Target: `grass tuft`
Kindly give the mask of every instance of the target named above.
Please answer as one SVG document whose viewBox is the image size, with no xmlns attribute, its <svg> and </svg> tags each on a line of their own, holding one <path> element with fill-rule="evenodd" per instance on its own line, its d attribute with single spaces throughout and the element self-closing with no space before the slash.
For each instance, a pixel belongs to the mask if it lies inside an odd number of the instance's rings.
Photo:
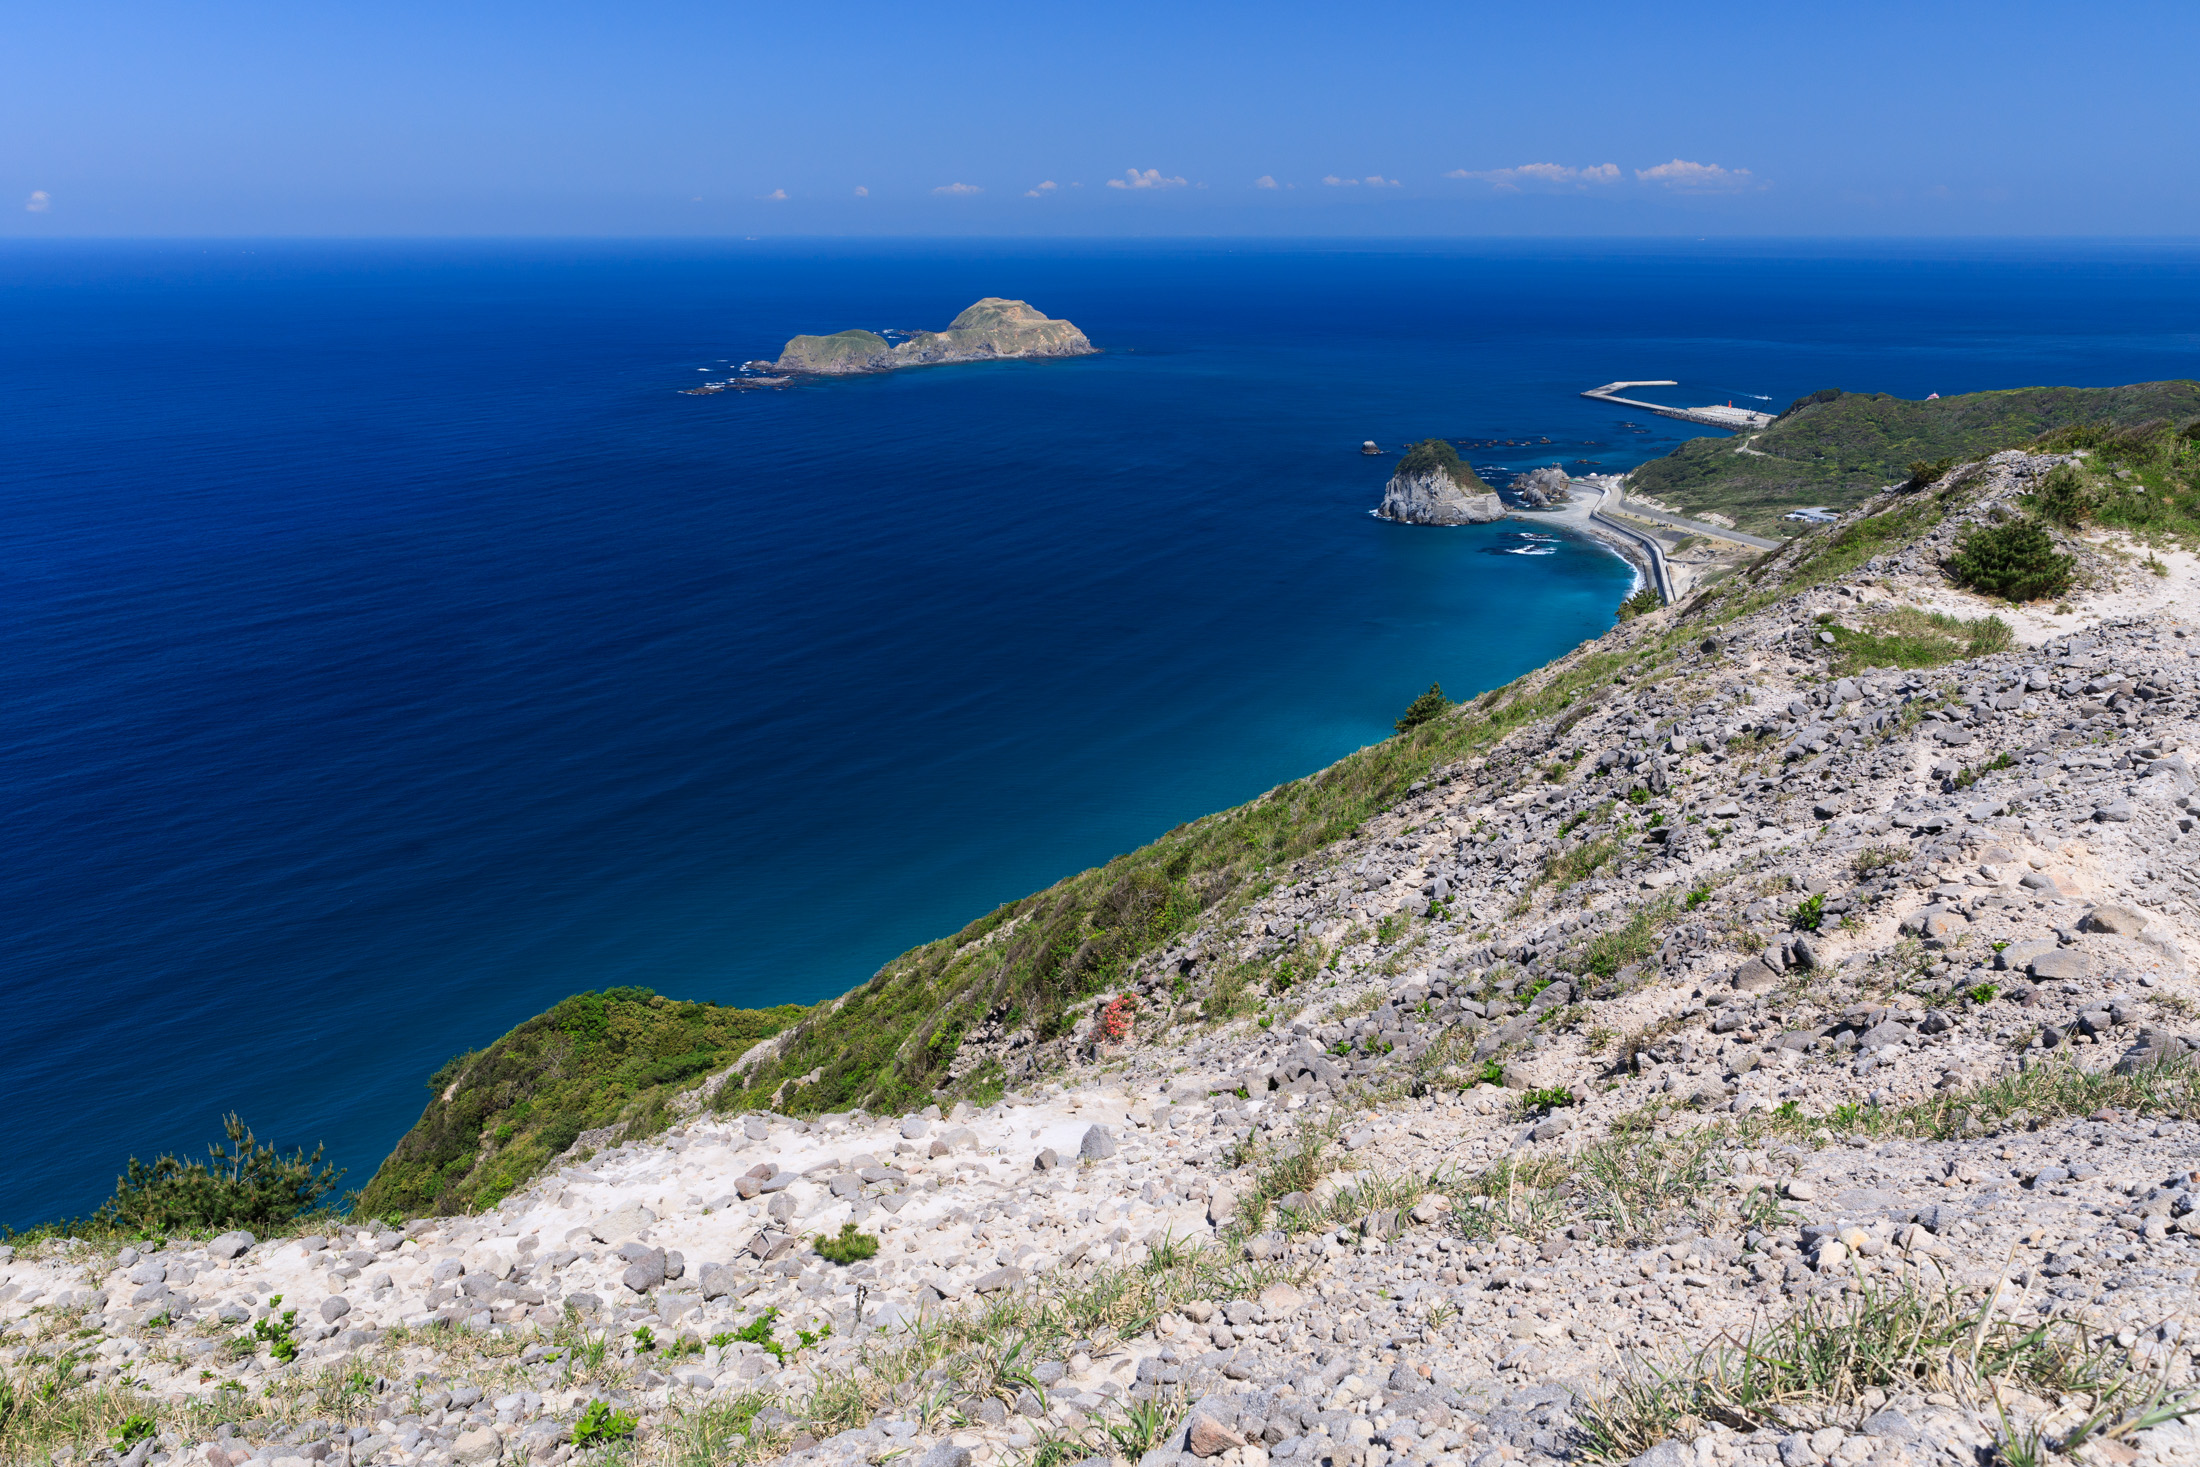
<svg viewBox="0 0 2200 1467">
<path fill-rule="evenodd" d="M 2007 650 L 2014 636 L 2009 625 L 1996 616 L 1968 620 L 1904 605 L 1866 613 L 1861 630 L 1833 623 L 1826 628 L 1835 638 L 1834 672 L 1843 676 L 1873 668 L 1927 668 Z"/>
<path fill-rule="evenodd" d="M 1868 1413 L 1867 1394 L 1957 1392 L 1982 1400 L 2004 1385 L 2054 1399 L 2081 1397 L 2095 1405 L 2096 1428 L 2127 1433 L 2164 1407 L 2161 1391 L 2117 1353 L 2097 1345 L 2085 1324 L 2066 1316 L 2023 1323 L 2001 1316 L 1993 1290 L 1936 1290 L 1909 1279 L 1882 1287 L 1860 1280 L 1845 1297 L 1808 1297 L 1795 1312 L 1740 1339 L 1729 1334 L 1671 1366 L 1639 1365 L 1581 1416 L 1593 1457 L 1622 1462 L 1675 1434 L 1683 1420 L 1718 1422 L 1739 1430 L 1807 1430 L 1830 1425 L 1854 1429 Z"/>
</svg>

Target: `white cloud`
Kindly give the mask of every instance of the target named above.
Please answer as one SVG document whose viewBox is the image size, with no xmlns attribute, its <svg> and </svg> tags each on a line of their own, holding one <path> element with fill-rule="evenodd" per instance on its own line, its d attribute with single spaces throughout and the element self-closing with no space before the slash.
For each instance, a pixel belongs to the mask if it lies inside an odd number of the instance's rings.
<svg viewBox="0 0 2200 1467">
<path fill-rule="evenodd" d="M 31 193 L 25 203 L 24 207 L 27 212 L 42 213 L 50 211 L 51 203 L 50 195 L 45 190 L 36 190 Z"/>
<path fill-rule="evenodd" d="M 1487 182 L 1502 191 L 1520 191 L 1523 185 L 1532 184 L 1550 187 L 1577 187 L 1618 182 L 1622 174 L 1618 166 L 1610 163 L 1577 168 L 1553 163 L 1532 163 L 1515 167 L 1490 170 L 1453 170 L 1443 176 L 1455 179 L 1472 179 Z"/>
<path fill-rule="evenodd" d="M 1359 186 L 1360 179 L 1352 178 L 1347 178 L 1334 175 L 1325 175 L 1322 180 L 1324 185 L 1335 187 L 1342 187 Z"/>
<path fill-rule="evenodd" d="M 1161 189 L 1186 186 L 1187 181 L 1183 176 L 1168 177 L 1161 175 L 1158 169 L 1149 169 L 1142 172 L 1136 168 L 1126 169 L 1126 177 L 1122 179 L 1108 179 L 1108 186 L 1117 189 Z"/>
<path fill-rule="evenodd" d="M 1276 180 L 1270 175 L 1263 175 L 1255 180 L 1253 186 L 1260 189 L 1273 190 L 1279 188 Z"/>
<path fill-rule="evenodd" d="M 1025 197 L 1042 197 L 1048 193 L 1058 189 L 1058 184 L 1052 180 L 1045 180 L 1026 192 Z"/>
<path fill-rule="evenodd" d="M 955 196 L 967 196 L 983 191 L 982 186 L 974 185 L 962 182 L 957 182 L 946 185 L 935 187 L 932 191 L 936 194 Z"/>
<path fill-rule="evenodd" d="M 784 188 L 779 188 L 761 197 L 766 201 L 787 201 L 789 197 Z"/>
<path fill-rule="evenodd" d="M 1398 187 L 1403 185 L 1399 179 L 1387 179 L 1378 174 L 1368 176 L 1365 180 L 1366 184 L 1372 187 Z"/>
<path fill-rule="evenodd" d="M 854 188 L 853 192 L 856 197 L 868 197 L 869 191 L 867 186 L 858 186 Z"/>
<path fill-rule="evenodd" d="M 1718 191 L 1753 187 L 1754 181 L 1749 169 L 1727 169 L 1715 164 L 1698 163 L 1676 158 L 1670 162 L 1647 169 L 1635 170 L 1636 178 L 1647 183 L 1658 183 L 1670 188 L 1692 191 Z"/>
</svg>

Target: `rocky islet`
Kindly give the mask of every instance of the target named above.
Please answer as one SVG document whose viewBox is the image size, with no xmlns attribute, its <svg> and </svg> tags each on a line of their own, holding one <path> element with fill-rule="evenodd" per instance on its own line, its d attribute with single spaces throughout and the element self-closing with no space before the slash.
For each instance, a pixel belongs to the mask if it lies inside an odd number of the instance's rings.
<svg viewBox="0 0 2200 1467">
<path fill-rule="evenodd" d="M 1504 504 L 1444 440 L 1429 439 L 1411 447 L 1388 482 L 1376 517 L 1401 523 L 1429 526 L 1446 526 L 1495 522 L 1507 514 Z"/>
<path fill-rule="evenodd" d="M 987 296 L 960 312 L 944 332 L 914 331 L 896 343 L 873 331 L 853 329 L 829 335 L 799 335 L 789 340 L 771 370 L 785 374 L 846 375 L 896 370 L 911 367 L 992 360 L 1063 357 L 1093 354 L 1096 350 L 1083 332 L 1068 321 L 1050 318 L 1023 301 Z"/>
</svg>

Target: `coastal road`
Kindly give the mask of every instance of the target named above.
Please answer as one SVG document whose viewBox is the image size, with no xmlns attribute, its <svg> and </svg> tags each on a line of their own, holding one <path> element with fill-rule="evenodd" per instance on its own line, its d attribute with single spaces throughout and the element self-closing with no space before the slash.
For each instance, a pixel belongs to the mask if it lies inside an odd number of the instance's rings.
<svg viewBox="0 0 2200 1467">
<path fill-rule="evenodd" d="M 1569 524 L 1592 536 L 1608 540 L 1621 539 L 1636 550 L 1641 561 L 1647 562 L 1651 582 L 1665 605 L 1676 600 L 1675 583 L 1659 540 L 1646 530 L 1607 516 L 1604 510 L 1615 490 L 1604 484 L 1596 485 L 1593 500 L 1587 491 L 1591 487 L 1578 481 L 1573 484 L 1569 502 L 1559 508 L 1544 510 L 1511 509 L 1508 517 L 1529 522 L 1554 521 Z"/>
<path fill-rule="evenodd" d="M 1757 536 L 1648 508 L 1628 500 L 1622 495 L 1619 505 L 1606 505 L 1602 507 L 1710 538 L 1720 539 L 1760 549 L 1775 549 L 1785 542 Z"/>
<path fill-rule="evenodd" d="M 1663 604 L 1670 605 L 1677 599 L 1672 576 L 1666 561 L 1662 544 L 1651 533 L 1629 525 L 1606 512 L 1615 491 L 1608 486 L 1601 488 L 1598 502 L 1589 509 L 1588 517 L 1630 538 L 1644 549 L 1650 564 L 1653 582 Z"/>
</svg>

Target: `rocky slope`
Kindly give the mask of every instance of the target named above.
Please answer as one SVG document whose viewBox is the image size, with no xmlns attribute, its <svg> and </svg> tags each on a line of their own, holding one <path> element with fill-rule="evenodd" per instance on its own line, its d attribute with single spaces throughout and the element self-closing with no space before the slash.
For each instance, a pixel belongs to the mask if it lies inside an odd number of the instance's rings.
<svg viewBox="0 0 2200 1467">
<path fill-rule="evenodd" d="M 1444 526 L 1491 522 L 1503 518 L 1506 512 L 1501 500 L 1459 457 L 1449 443 L 1432 439 L 1413 446 L 1388 482 L 1376 516 L 1405 524 Z"/>
<path fill-rule="evenodd" d="M 916 331 L 894 344 L 875 332 L 855 329 L 829 335 L 799 335 L 789 340 L 774 365 L 776 371 L 836 375 L 893 370 L 906 367 L 1013 358 L 1058 357 L 1091 354 L 1096 350 L 1081 330 L 1068 321 L 1049 318 L 1023 301 L 987 296 L 960 313 L 945 332 Z"/>
<path fill-rule="evenodd" d="M 581 1155 L 477 1215 L 361 1224 L 306 1238 L 182 1240 L 131 1251 L 45 1241 L 0 1263 L 10 1382 L 79 1378 L 79 1461 L 135 1412 L 153 1432 L 119 1453 L 135 1467 L 303 1462 L 743 1461 L 960 1467 L 1133 1459 L 1145 1467 L 1477 1467 L 1629 1459 L 1655 1467 L 1801 1467 L 2039 1459 L 2168 1467 L 2200 1460 L 2200 1428 L 2164 1413 L 2193 1397 L 2200 1237 L 2200 991 L 2188 966 L 2200 907 L 2193 762 L 2200 725 L 2200 561 L 2160 548 L 2157 575 L 2116 535 L 2074 540 L 2083 577 L 2065 612 L 1988 606 L 1951 586 L 1940 561 L 1965 530 L 2011 512 L 2062 458 L 2010 452 L 1913 493 L 1882 495 L 1675 608 L 1647 615 L 1400 740 L 1173 838 L 1256 843 L 1275 857 L 1123 960 L 1049 1032 L 1003 1006 L 952 1039 L 946 1073 L 987 1066 L 1006 1088 L 989 1104 L 811 1115 L 706 1107 L 779 1060 L 748 1054 L 655 1137 Z M 1868 665 L 1907 612 L 1933 606 L 1972 639 L 1905 669 Z M 953 944 L 960 958 L 1051 918 L 1025 907 Z M 1309 810 L 1319 839 L 1293 846 L 1264 823 Z M 1338 784 L 1373 792 L 1348 820 L 1315 802 Z M 877 1252 L 832 1260 L 849 1226 Z M 759 1047 L 802 1056 L 800 1027 Z"/>
</svg>

